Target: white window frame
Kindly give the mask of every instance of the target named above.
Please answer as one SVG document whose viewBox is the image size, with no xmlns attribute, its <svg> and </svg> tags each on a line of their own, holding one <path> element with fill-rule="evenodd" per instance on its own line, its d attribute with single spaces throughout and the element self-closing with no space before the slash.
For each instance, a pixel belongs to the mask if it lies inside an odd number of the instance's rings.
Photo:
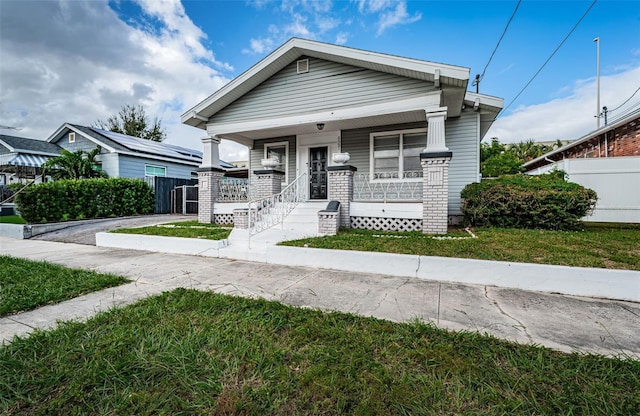
<svg viewBox="0 0 640 416">
<path fill-rule="evenodd" d="M 284 183 L 287 184 L 290 182 L 288 181 L 289 175 L 289 141 L 280 141 L 282 142 L 264 143 L 264 158 L 266 159 L 268 156 L 268 149 L 271 147 L 278 147 L 285 146 L 285 164 L 284 162 L 285 172 Z"/>
<path fill-rule="evenodd" d="M 369 177 L 370 182 L 399 182 L 403 181 L 416 182 L 422 181 L 424 178 L 402 178 L 404 170 L 404 158 L 403 156 L 404 134 L 427 133 L 427 128 L 417 128 L 415 129 L 410 129 L 387 131 L 383 131 L 370 133 L 370 159 L 369 164 L 370 168 Z M 374 138 L 380 136 L 389 136 L 391 135 L 399 135 L 399 152 L 398 156 L 399 160 L 398 167 L 399 165 L 398 171 L 399 179 L 392 178 L 388 179 L 374 179 Z M 426 138 L 425 140 L 425 148 L 426 146 Z"/>
<path fill-rule="evenodd" d="M 167 173 L 167 168 L 166 166 L 147 164 L 145 164 L 145 177 L 166 177 Z M 149 175 L 147 174 L 147 170 L 148 166 L 150 168 L 154 168 L 163 169 L 164 171 L 164 175 Z"/>
<path fill-rule="evenodd" d="M 75 136 L 76 136 L 75 132 L 70 132 L 68 135 L 68 142 L 71 143 L 75 143 Z"/>
</svg>

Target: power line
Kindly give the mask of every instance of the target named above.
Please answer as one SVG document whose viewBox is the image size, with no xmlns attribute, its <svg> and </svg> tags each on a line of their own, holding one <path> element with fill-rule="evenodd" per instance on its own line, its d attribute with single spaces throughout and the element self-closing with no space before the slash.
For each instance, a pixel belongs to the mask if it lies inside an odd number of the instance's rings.
<svg viewBox="0 0 640 416">
<path fill-rule="evenodd" d="M 575 30 L 587 15 L 589 12 L 597 2 L 599 0 L 594 0 L 582 16 L 549 57 L 533 76 L 510 103 L 505 107 L 501 113 L 496 119 L 502 114 L 504 114 L 508 108 L 512 105 L 533 81 L 553 57 L 565 42 Z"/>
<path fill-rule="evenodd" d="M 640 87 L 638 87 L 634 93 L 629 97 L 624 102 L 614 109 L 610 110 L 608 110 L 608 112 L 612 112 L 617 110 L 621 108 L 623 106 L 632 99 L 639 90 L 640 92 Z"/>
<path fill-rule="evenodd" d="M 477 82 L 480 82 L 484 77 L 486 71 L 493 58 L 505 35 L 509 26 L 515 15 L 520 5 L 522 0 L 519 0 L 514 10 L 505 27 L 503 32 L 498 41 L 491 55 L 480 76 L 477 80 Z"/>
</svg>

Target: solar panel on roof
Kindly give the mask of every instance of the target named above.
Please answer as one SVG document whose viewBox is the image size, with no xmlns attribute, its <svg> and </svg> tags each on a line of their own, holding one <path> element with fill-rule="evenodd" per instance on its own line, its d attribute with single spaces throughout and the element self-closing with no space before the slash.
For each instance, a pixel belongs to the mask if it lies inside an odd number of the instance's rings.
<svg viewBox="0 0 640 416">
<path fill-rule="evenodd" d="M 202 152 L 174 145 L 151 141 L 109 131 L 101 130 L 102 129 L 92 128 L 96 132 L 131 150 L 146 153 L 188 160 L 196 162 L 200 162 L 202 158 Z"/>
</svg>

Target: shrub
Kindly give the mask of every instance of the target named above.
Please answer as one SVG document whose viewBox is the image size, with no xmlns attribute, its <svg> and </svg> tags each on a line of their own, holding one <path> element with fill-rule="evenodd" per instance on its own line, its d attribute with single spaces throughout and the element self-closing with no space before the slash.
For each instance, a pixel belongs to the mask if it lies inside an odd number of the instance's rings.
<svg viewBox="0 0 640 416">
<path fill-rule="evenodd" d="M 44 183 L 28 187 L 16 197 L 16 202 L 23 218 L 30 223 L 56 222 L 77 219 L 82 219 L 136 215 L 152 213 L 154 205 L 153 190 L 143 181 L 138 179 L 116 178 L 103 179 L 63 180 Z"/>
<path fill-rule="evenodd" d="M 463 200 L 462 209 L 466 223 L 481 227 L 534 228 L 558 230 L 575 229 L 581 224 L 581 218 L 590 213 L 595 206 L 597 198 L 596 192 L 575 183 L 566 181 L 564 172 L 557 171 L 547 174 L 534 176 L 524 175 L 510 175 L 467 185 L 460 194 Z"/>
</svg>

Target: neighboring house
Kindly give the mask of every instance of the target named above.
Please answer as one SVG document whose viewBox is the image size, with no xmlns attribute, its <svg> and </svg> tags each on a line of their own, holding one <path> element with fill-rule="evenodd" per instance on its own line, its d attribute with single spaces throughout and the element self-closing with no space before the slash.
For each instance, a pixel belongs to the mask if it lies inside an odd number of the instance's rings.
<svg viewBox="0 0 640 416">
<path fill-rule="evenodd" d="M 294 37 L 241 75 L 182 115 L 182 122 L 207 131 L 211 139 L 203 139 L 206 155 L 216 155 L 219 139 L 226 139 L 248 146 L 250 150 L 249 170 L 252 174 L 262 169 L 261 159 L 277 158 L 275 169 L 284 172 L 284 184 L 290 184 L 302 175 L 308 175 L 307 199 L 320 201 L 333 198 L 327 190 L 327 174 L 335 164 L 331 154 L 346 152 L 350 155 L 349 165 L 355 168 L 353 202 L 349 213 L 353 227 L 370 218 L 377 218 L 381 228 L 393 228 L 394 217 L 410 218 L 405 228 L 420 229 L 423 223 L 424 206 L 439 201 L 429 212 L 444 211 L 445 219 L 454 220 L 461 215 L 460 192 L 464 186 L 479 179 L 479 144 L 503 105 L 503 99 L 468 92 L 469 68 L 400 57 L 300 39 Z M 432 168 L 434 185 L 444 186 L 445 197 L 421 194 L 425 171 Z M 203 169 L 211 168 L 215 161 L 205 155 Z M 444 164 L 423 167 L 427 159 Z"/>
<path fill-rule="evenodd" d="M 100 145 L 102 151 L 96 158 L 102 170 L 110 177 L 142 178 L 155 176 L 186 179 L 197 178 L 196 170 L 202 162 L 202 152 L 174 145 L 151 141 L 95 128 L 65 123 L 50 136 L 47 141 L 71 152 L 79 150 L 91 151 Z M 232 168 L 230 164 L 225 164 L 226 168 Z"/>
<path fill-rule="evenodd" d="M 544 173 L 557 169 L 565 171 L 570 181 L 578 183 L 597 192 L 598 200 L 594 214 L 584 219 L 591 221 L 640 223 L 640 109 L 625 116 L 568 144 L 524 164 L 527 173 L 532 174 Z"/>
<path fill-rule="evenodd" d="M 30 179 L 40 180 L 41 170 L 41 166 L 48 158 L 57 156 L 62 149 L 58 145 L 42 140 L 6 135 L 0 135 L 0 185 L 5 185 Z"/>
</svg>

